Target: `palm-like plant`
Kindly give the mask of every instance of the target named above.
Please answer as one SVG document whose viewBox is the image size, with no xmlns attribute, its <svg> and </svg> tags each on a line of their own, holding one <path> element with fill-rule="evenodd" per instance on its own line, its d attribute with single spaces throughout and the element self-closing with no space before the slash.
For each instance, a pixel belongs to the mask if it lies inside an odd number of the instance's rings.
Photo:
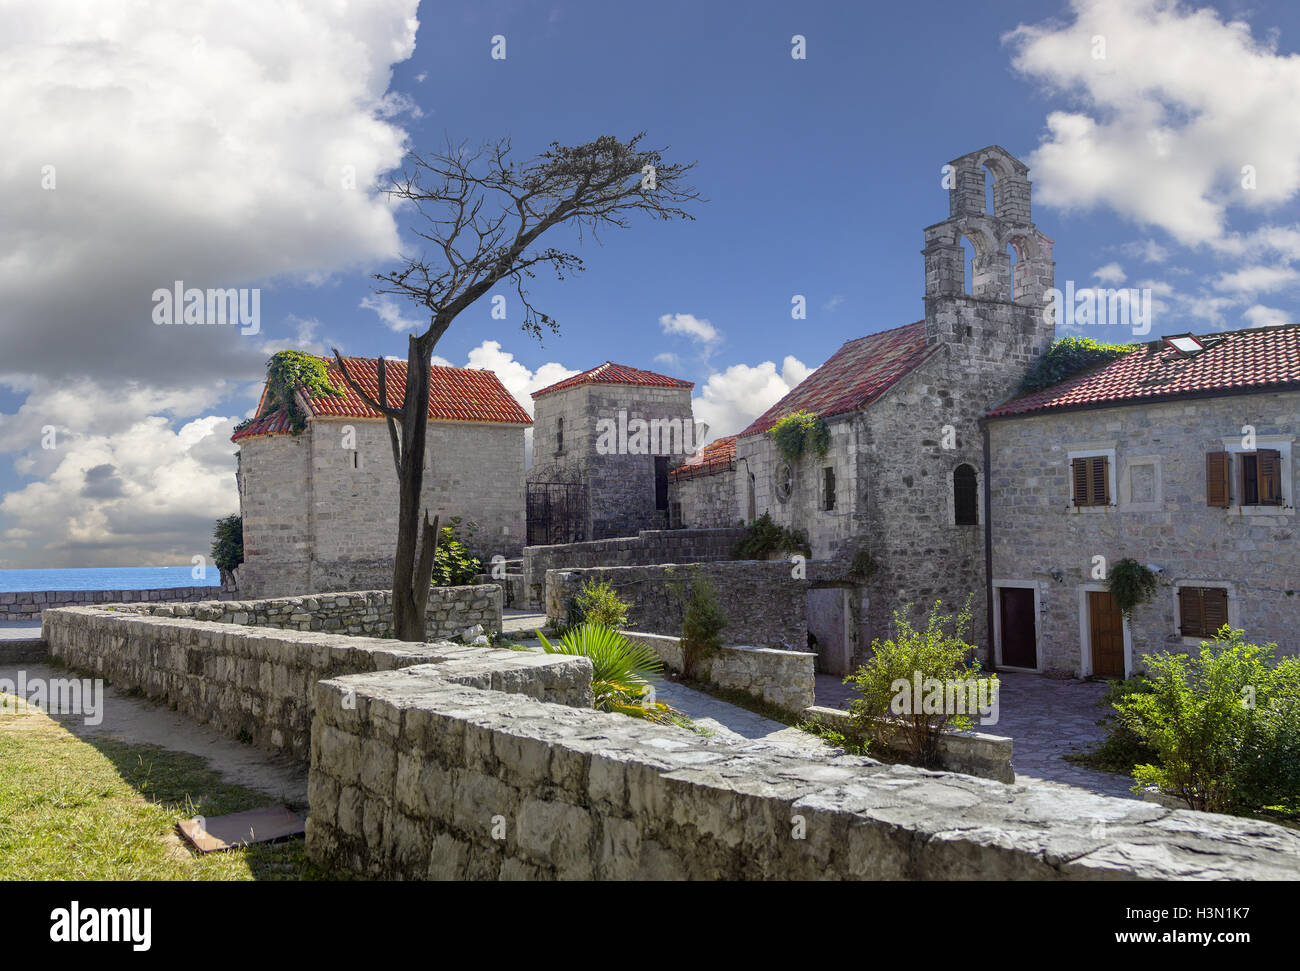
<svg viewBox="0 0 1300 971">
<path fill-rule="evenodd" d="M 661 680 L 663 662 L 654 651 L 643 645 L 634 643 L 617 631 L 591 621 L 566 632 L 559 643 L 552 643 L 538 630 L 538 636 L 545 653 L 588 657 L 593 665 L 593 688 L 596 709 L 667 722 L 680 714 L 669 706 L 652 700 L 652 686 Z"/>
</svg>

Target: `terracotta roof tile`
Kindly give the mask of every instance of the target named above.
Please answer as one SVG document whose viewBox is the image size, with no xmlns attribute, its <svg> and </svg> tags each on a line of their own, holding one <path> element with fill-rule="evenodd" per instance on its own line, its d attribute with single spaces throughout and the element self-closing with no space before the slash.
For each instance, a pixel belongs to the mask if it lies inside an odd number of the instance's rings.
<svg viewBox="0 0 1300 971">
<path fill-rule="evenodd" d="M 1215 392 L 1226 392 L 1300 384 L 1300 323 L 1276 327 L 1258 328 L 1204 335 L 1198 338 L 1206 348 L 1187 357 L 1161 340 L 1150 342 L 1138 350 L 1045 388 L 1013 399 L 989 411 L 989 417 L 996 417 Z"/>
<path fill-rule="evenodd" d="M 609 362 L 565 379 L 532 393 L 534 399 L 540 396 L 584 384 L 617 384 L 677 388 L 694 388 L 694 383 L 649 371 Z"/>
<path fill-rule="evenodd" d="M 744 430 L 738 437 L 746 437 L 768 431 L 783 416 L 800 411 L 808 411 L 824 418 L 860 409 L 875 399 L 924 360 L 935 349 L 926 345 L 924 320 L 848 341 L 820 367 Z"/>
<path fill-rule="evenodd" d="M 707 474 L 729 468 L 734 460 L 736 436 L 734 435 L 718 439 L 706 446 L 684 463 L 670 471 L 670 477 L 690 477 Z"/>
<path fill-rule="evenodd" d="M 277 434 L 282 434 L 290 432 L 290 422 L 288 416 L 283 408 L 278 408 L 268 414 L 257 418 L 244 428 L 234 433 L 231 437 L 231 441 L 237 441 L 242 439 L 260 435 Z"/>
</svg>

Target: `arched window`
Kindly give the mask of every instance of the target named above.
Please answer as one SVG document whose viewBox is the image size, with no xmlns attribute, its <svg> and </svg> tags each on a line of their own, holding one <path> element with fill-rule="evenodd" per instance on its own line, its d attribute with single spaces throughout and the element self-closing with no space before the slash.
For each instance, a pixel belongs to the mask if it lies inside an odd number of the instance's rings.
<svg viewBox="0 0 1300 971">
<path fill-rule="evenodd" d="M 954 520 L 956 525 L 978 525 L 978 496 L 977 477 L 975 469 L 970 464 L 961 464 L 953 472 Z"/>
</svg>

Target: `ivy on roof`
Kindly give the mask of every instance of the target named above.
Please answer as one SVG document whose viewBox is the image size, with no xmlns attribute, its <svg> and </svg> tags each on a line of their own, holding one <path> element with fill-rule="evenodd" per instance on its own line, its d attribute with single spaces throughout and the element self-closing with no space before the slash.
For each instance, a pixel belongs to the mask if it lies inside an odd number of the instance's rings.
<svg viewBox="0 0 1300 971">
<path fill-rule="evenodd" d="M 1055 341 L 1049 349 L 1026 374 L 1019 389 L 1020 393 L 1033 392 L 1057 383 L 1094 366 L 1109 362 L 1140 348 L 1141 344 L 1117 345 L 1107 345 L 1085 337 L 1064 337 Z"/>
<path fill-rule="evenodd" d="M 293 350 L 283 350 L 273 355 L 267 363 L 268 406 L 264 413 L 272 410 L 277 405 L 283 406 L 289 417 L 293 434 L 299 434 L 306 426 L 306 415 L 298 404 L 295 392 L 300 390 L 309 395 L 333 394 L 342 396 L 343 390 L 330 382 L 326 362 L 312 355 Z"/>
</svg>

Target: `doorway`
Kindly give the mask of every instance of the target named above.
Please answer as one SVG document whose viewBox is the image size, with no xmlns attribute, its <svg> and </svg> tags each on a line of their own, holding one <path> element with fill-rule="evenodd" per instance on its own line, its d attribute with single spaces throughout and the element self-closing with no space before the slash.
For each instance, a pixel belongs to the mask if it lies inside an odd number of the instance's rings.
<svg viewBox="0 0 1300 971">
<path fill-rule="evenodd" d="M 1086 592 L 1088 613 L 1088 626 L 1091 662 L 1091 672 L 1094 677 L 1112 679 L 1124 678 L 1125 671 L 1124 630 L 1123 617 L 1114 595 L 1107 591 L 1090 590 Z"/>
<path fill-rule="evenodd" d="M 999 587 L 1000 645 L 1001 649 L 999 663 L 1003 666 L 1031 669 L 1037 669 L 1035 590 L 1031 587 Z"/>
<path fill-rule="evenodd" d="M 811 588 L 807 595 L 807 622 L 811 645 L 806 649 L 816 652 L 815 672 L 843 677 L 849 673 L 851 656 L 849 588 Z"/>
</svg>

